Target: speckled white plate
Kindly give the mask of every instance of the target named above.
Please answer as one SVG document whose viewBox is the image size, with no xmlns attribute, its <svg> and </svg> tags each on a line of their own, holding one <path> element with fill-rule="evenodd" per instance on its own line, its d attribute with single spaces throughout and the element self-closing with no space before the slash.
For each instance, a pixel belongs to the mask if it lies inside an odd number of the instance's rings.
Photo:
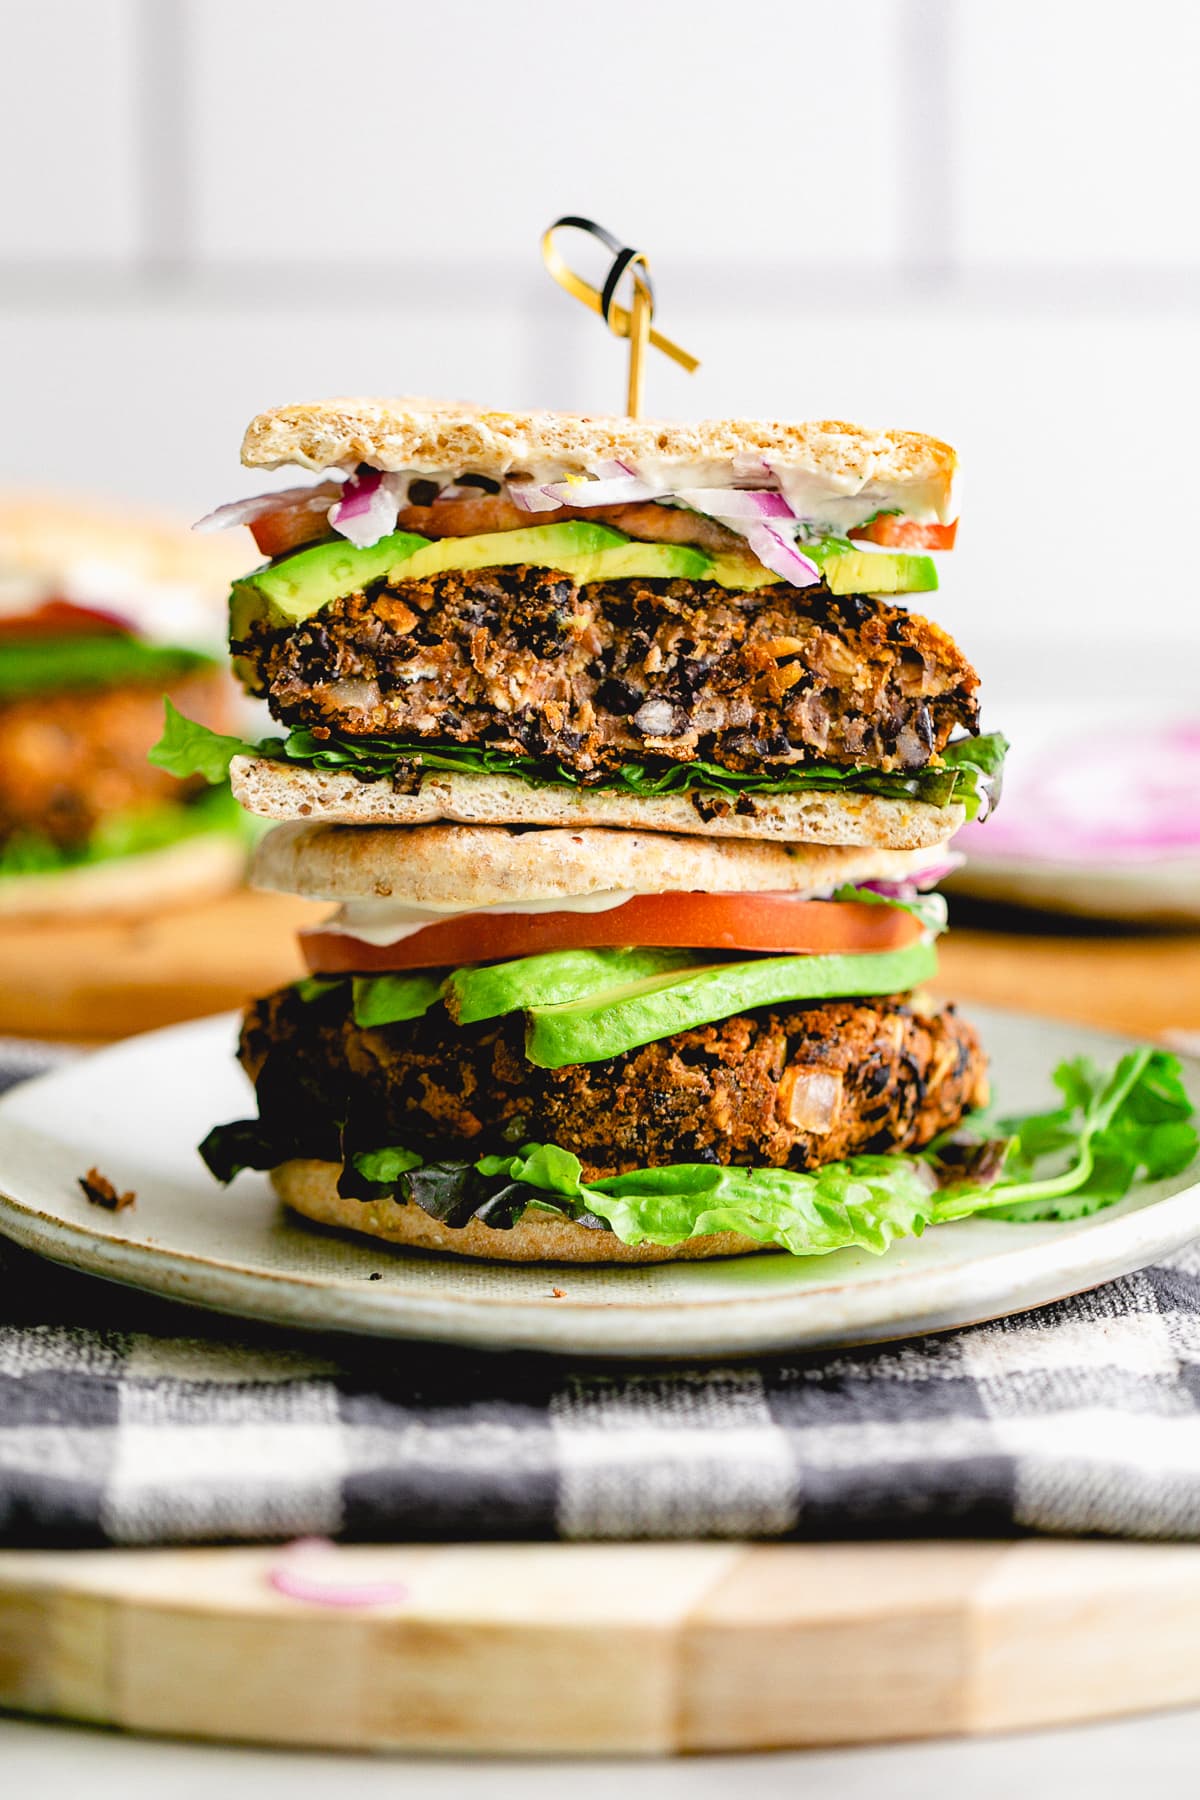
<svg viewBox="0 0 1200 1800">
<path fill-rule="evenodd" d="M 298 1327 L 446 1341 L 472 1346 L 628 1357 L 732 1355 L 879 1340 L 952 1327 L 1038 1305 L 1140 1267 L 1200 1234 L 1200 1185 L 1190 1176 L 1143 1187 L 1115 1208 L 1074 1224 L 1018 1225 L 976 1219 L 937 1229 L 878 1258 L 856 1250 L 806 1260 L 775 1253 L 701 1263 L 625 1268 L 487 1264 L 388 1247 L 307 1224 L 282 1212 L 262 1176 L 244 1175 L 224 1190 L 211 1180 L 193 1148 L 213 1122 L 246 1114 L 251 1096 L 231 1056 L 236 1024 L 224 1016 L 134 1038 L 23 1085 L 0 1100 L 0 1232 L 58 1262 L 123 1283 L 222 1311 Z M 1111 1061 L 1128 1043 L 1084 1028 L 972 1008 L 991 1053 L 996 1090 L 1015 1110 L 1051 1100 L 1049 1073 L 1061 1058 L 1084 1052 Z M 136 1209 L 112 1215 L 85 1202 L 76 1178 L 93 1165 L 138 1196 Z M 1190 1084 L 1200 1094 L 1200 1059 L 1187 1059 Z"/>
</svg>

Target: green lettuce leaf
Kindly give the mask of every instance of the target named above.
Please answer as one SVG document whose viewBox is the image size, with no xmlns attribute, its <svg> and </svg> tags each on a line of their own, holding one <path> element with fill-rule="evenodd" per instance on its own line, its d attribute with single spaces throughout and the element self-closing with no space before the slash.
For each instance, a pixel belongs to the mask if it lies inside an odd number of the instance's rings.
<svg viewBox="0 0 1200 1800">
<path fill-rule="evenodd" d="M 731 1168 L 708 1164 L 676 1164 L 633 1172 L 584 1185 L 578 1158 L 554 1146 L 527 1146 L 516 1157 L 483 1159 L 478 1166 L 484 1175 L 501 1174 L 576 1204 L 608 1225 L 623 1243 L 673 1246 L 693 1237 L 733 1232 L 783 1247 L 798 1256 L 820 1255 L 851 1246 L 882 1254 L 897 1238 L 920 1235 L 934 1216 L 937 1190 L 931 1173 L 919 1160 L 895 1156 L 860 1156 L 807 1173 L 786 1170 Z"/>
<path fill-rule="evenodd" d="M 333 737 L 319 739 L 304 729 L 254 743 L 219 735 L 180 716 L 168 702 L 166 730 L 150 759 L 178 776 L 201 775 L 211 781 L 224 780 L 235 755 L 257 756 L 314 768 L 352 771 L 363 782 L 410 780 L 415 787 L 424 771 L 511 776 L 532 785 L 590 786 L 647 797 L 706 792 L 733 799 L 744 794 L 779 794 L 820 790 L 870 793 L 879 797 L 918 800 L 936 806 L 961 803 L 969 819 L 984 815 L 997 802 L 1007 741 L 998 733 L 958 740 L 945 747 L 939 765 L 912 772 L 813 764 L 780 771 L 733 772 L 710 762 L 647 764 L 630 761 L 598 783 L 582 783 L 579 775 L 553 760 L 519 756 L 485 746 L 427 744 L 382 738 L 354 741 Z"/>
<path fill-rule="evenodd" d="M 871 905 L 890 906 L 910 913 L 921 923 L 928 935 L 935 937 L 944 934 L 948 926 L 948 910 L 945 897 L 938 892 L 916 892 L 908 899 L 882 894 L 869 887 L 844 884 L 834 891 L 832 898 L 836 901 L 851 901 Z"/>
<path fill-rule="evenodd" d="M 1178 1058 L 1148 1047 L 1126 1053 L 1110 1072 L 1101 1071 L 1086 1057 L 1060 1064 L 1053 1077 L 1065 1103 L 1059 1108 L 1018 1118 L 976 1117 L 959 1136 L 994 1137 L 1005 1146 L 999 1179 L 984 1189 L 972 1185 L 950 1186 L 938 1206 L 938 1219 L 948 1220 L 987 1209 L 991 1216 L 1019 1221 L 1065 1220 L 1088 1215 L 1122 1199 L 1138 1179 L 1160 1180 L 1182 1173 L 1198 1155 L 1195 1110 L 1184 1086 Z M 936 1159 L 942 1145 L 931 1148 Z"/>
<path fill-rule="evenodd" d="M 165 721 L 163 735 L 147 754 L 149 761 L 179 779 L 199 776 L 211 784 L 224 783 L 228 778 L 230 766 L 236 756 L 258 754 L 256 747 L 239 738 L 220 734 L 208 727 L 181 714 L 168 697 L 165 701 Z"/>
<path fill-rule="evenodd" d="M 140 683 L 160 682 L 164 685 L 196 670 L 216 668 L 214 658 L 184 648 L 152 644 L 119 631 L 94 635 L 72 634 L 6 639 L 0 663 L 0 696 L 39 693 L 46 690 L 92 687 L 130 681 Z"/>
<path fill-rule="evenodd" d="M 879 1255 L 898 1239 L 919 1236 L 926 1228 L 983 1213 L 1011 1221 L 1075 1218 L 1116 1202 L 1137 1179 L 1162 1179 L 1184 1171 L 1198 1154 L 1193 1110 L 1175 1057 L 1149 1048 L 1129 1053 L 1107 1074 L 1083 1059 L 1061 1065 L 1054 1075 L 1065 1105 L 1005 1122 L 978 1114 L 965 1131 L 948 1134 L 921 1155 L 863 1155 L 810 1172 L 681 1163 L 585 1182 L 579 1158 L 556 1145 L 536 1144 L 469 1162 L 450 1156 L 430 1162 L 406 1146 L 359 1145 L 356 1131 L 343 1130 L 341 1193 L 365 1200 L 390 1198 L 413 1203 L 455 1229 L 475 1218 L 495 1229 L 509 1229 L 530 1206 L 548 1208 L 591 1228 L 613 1231 L 623 1243 L 674 1246 L 693 1237 L 731 1231 L 806 1257 L 857 1247 Z M 200 1152 L 217 1179 L 228 1182 L 241 1168 L 269 1168 L 297 1153 L 256 1121 L 238 1121 L 210 1132 Z M 971 1162 L 988 1175 L 973 1182 L 955 1178 Z M 962 1140 L 983 1157 L 953 1154 Z"/>
</svg>

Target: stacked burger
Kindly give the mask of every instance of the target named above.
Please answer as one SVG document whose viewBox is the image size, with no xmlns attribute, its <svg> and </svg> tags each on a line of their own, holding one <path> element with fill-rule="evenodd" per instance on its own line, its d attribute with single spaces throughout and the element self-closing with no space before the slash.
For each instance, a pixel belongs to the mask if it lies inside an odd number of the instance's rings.
<svg viewBox="0 0 1200 1800">
<path fill-rule="evenodd" d="M 171 715 L 157 759 L 178 774 L 230 772 L 241 804 L 278 824 L 259 844 L 257 884 L 330 902 L 332 917 L 302 940 L 310 976 L 248 1009 L 239 1055 L 257 1091 L 258 1116 L 213 1130 L 203 1152 L 216 1175 L 266 1167 L 282 1200 L 308 1217 L 400 1243 L 506 1259 L 657 1260 L 781 1247 L 802 1255 L 857 1243 L 878 1250 L 932 1217 L 930 1166 L 916 1154 L 986 1098 L 986 1062 L 973 1028 L 925 994 L 945 913 L 931 886 L 954 860 L 946 846 L 962 822 L 987 810 L 1004 742 L 978 735 L 977 675 L 945 632 L 906 606 L 937 583 L 932 551 L 954 544 L 954 454 L 936 439 L 834 423 L 712 422 L 691 426 L 542 413 L 511 414 L 404 399 L 288 406 L 253 421 L 242 454 L 251 467 L 303 466 L 320 481 L 220 509 L 212 524 L 248 522 L 269 562 L 233 586 L 231 644 L 236 670 L 284 731 L 252 748 Z"/>
<path fill-rule="evenodd" d="M 10 492 L 0 496 L 0 914 L 68 917 L 104 912 L 153 912 L 168 903 L 209 895 L 238 881 L 245 861 L 240 816 L 226 789 L 214 792 L 195 778 L 181 784 L 145 760 L 159 729 L 164 691 L 213 728 L 232 723 L 237 699 L 221 659 L 222 596 L 244 552 L 235 542 L 201 543 L 170 518 L 67 496 Z"/>
</svg>

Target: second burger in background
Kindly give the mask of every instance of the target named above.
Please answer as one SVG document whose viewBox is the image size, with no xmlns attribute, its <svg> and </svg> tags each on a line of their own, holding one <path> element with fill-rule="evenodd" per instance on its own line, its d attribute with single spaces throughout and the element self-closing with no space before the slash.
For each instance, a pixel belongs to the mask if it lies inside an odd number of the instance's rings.
<svg viewBox="0 0 1200 1800">
<path fill-rule="evenodd" d="M 220 657 L 225 590 L 245 551 L 235 540 L 199 541 L 175 520 L 78 497 L 12 492 L 0 494 L 0 915 L 56 917 L 142 912 L 222 891 L 239 879 L 245 856 L 238 812 L 225 788 L 176 779 L 146 761 L 160 729 L 164 694 L 210 727 L 228 730 L 236 717 L 236 696 Z"/>
</svg>

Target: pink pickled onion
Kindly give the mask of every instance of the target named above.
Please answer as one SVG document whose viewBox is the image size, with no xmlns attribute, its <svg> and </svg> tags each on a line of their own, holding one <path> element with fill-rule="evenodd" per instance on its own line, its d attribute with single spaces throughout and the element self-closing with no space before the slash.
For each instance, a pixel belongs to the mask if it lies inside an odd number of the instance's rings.
<svg viewBox="0 0 1200 1800">
<path fill-rule="evenodd" d="M 986 823 L 966 825 L 957 840 L 982 859 L 1106 865 L 1200 854 L 1200 721 L 1186 718 L 1162 723 L 1146 718 L 1127 721 L 1119 734 L 1107 729 L 1049 733 L 1038 744 L 1036 757 L 1016 757 L 1006 777 L 1004 811 Z"/>
<path fill-rule="evenodd" d="M 290 1598 L 314 1605 L 338 1608 L 351 1608 L 393 1605 L 408 1598 L 408 1590 L 404 1584 L 396 1582 L 341 1583 L 305 1573 L 300 1565 L 312 1562 L 314 1553 L 336 1552 L 336 1546 L 326 1539 L 309 1538 L 295 1541 L 285 1547 L 279 1558 L 267 1572 L 267 1581 L 272 1588 Z"/>
<path fill-rule="evenodd" d="M 249 525 L 275 511 L 284 507 L 324 497 L 335 503 L 340 489 L 329 483 L 299 486 L 261 494 L 221 505 L 195 523 L 192 529 L 198 532 L 208 533 L 236 526 Z"/>
</svg>

